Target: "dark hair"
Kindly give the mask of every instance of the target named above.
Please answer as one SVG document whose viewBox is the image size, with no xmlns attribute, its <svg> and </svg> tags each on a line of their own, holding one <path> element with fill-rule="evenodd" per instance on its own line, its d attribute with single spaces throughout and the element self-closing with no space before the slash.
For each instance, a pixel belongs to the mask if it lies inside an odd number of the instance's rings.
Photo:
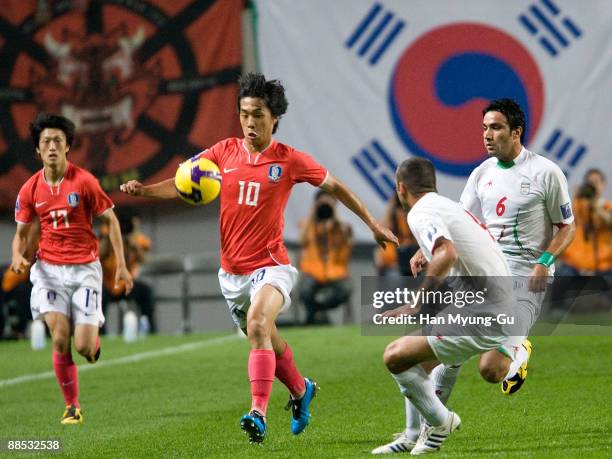
<svg viewBox="0 0 612 459">
<path fill-rule="evenodd" d="M 418 195 L 430 192 L 437 192 L 435 169 L 432 163 L 428 159 L 417 157 L 404 160 L 397 169 L 396 176 L 397 181 L 404 184 L 409 192 L 414 195 Z"/>
<path fill-rule="evenodd" d="M 483 110 L 482 113 L 483 117 L 487 112 L 494 111 L 500 112 L 506 117 L 511 131 L 520 127 L 522 129 L 520 140 L 523 144 L 526 128 L 525 115 L 521 107 L 514 100 L 507 98 L 492 100 Z"/>
<path fill-rule="evenodd" d="M 242 98 L 249 97 L 255 97 L 263 99 L 266 105 L 270 110 L 273 116 L 279 120 L 286 112 L 288 105 L 288 101 L 285 95 L 285 89 L 279 80 L 267 80 L 263 74 L 259 73 L 248 73 L 239 78 L 239 91 L 237 103 L 238 111 L 240 111 L 240 102 Z M 274 134 L 278 127 L 279 121 L 277 121 L 273 129 Z"/>
<path fill-rule="evenodd" d="M 594 174 L 598 174 L 605 183 L 607 181 L 604 173 L 601 169 L 595 168 L 589 168 L 584 175 L 583 182 L 587 182 L 590 175 Z"/>
<path fill-rule="evenodd" d="M 74 123 L 67 118 L 59 115 L 49 114 L 42 112 L 40 112 L 29 126 L 32 139 L 36 148 L 38 148 L 39 144 L 40 136 L 43 130 L 49 128 L 62 130 L 66 137 L 67 146 L 71 146 L 73 142 L 75 130 L 76 128 Z"/>
</svg>

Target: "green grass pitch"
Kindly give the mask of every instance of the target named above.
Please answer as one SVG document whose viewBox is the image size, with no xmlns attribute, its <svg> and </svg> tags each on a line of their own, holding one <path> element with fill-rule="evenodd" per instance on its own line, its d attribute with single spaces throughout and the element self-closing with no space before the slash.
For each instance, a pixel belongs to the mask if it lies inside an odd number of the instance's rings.
<svg viewBox="0 0 612 459">
<path fill-rule="evenodd" d="M 153 337 L 129 345 L 116 338 L 104 338 L 101 362 L 91 367 L 80 356 L 74 359 L 85 370 L 80 373 L 81 400 L 85 421 L 81 426 L 62 426 L 59 422 L 64 403 L 52 373 L 50 350 L 31 351 L 27 342 L 0 343 L 0 438 L 62 438 L 64 455 L 79 457 L 367 457 L 371 449 L 390 440 L 403 427 L 403 401 L 394 382 L 383 367 L 381 354 L 390 337 L 362 337 L 359 327 L 282 329 L 281 334 L 291 343 L 300 371 L 319 382 L 321 389 L 313 403 L 312 420 L 305 433 L 295 438 L 290 431 L 290 414 L 282 409 L 288 397 L 285 388 L 276 381 L 268 412 L 268 435 L 263 445 L 249 445 L 238 420 L 249 408 L 250 395 L 246 368 L 248 345 L 241 337 L 215 334 Z M 510 397 L 501 395 L 498 385 L 489 385 L 478 376 L 475 358 L 465 365 L 449 404 L 462 418 L 462 428 L 447 441 L 436 457 L 488 458 L 493 457 L 612 457 L 612 339 L 608 336 L 533 337 L 534 348 L 527 381 L 519 393 Z M 15 377 L 38 374 L 38 379 L 14 382 Z"/>
</svg>

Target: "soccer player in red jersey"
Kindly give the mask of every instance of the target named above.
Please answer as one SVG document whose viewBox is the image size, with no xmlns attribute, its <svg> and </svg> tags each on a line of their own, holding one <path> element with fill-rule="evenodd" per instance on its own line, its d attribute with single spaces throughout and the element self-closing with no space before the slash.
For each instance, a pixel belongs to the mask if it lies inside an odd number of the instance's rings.
<svg viewBox="0 0 612 459">
<path fill-rule="evenodd" d="M 32 176 L 21 188 L 16 202 L 15 217 L 17 228 L 12 244 L 11 268 L 19 274 L 31 263 L 25 258 L 28 232 L 36 216 L 40 221 L 40 238 L 35 262 L 31 269 L 30 278 L 32 282 L 31 307 L 33 318 L 43 317 L 51 333 L 54 371 L 66 403 L 66 408 L 61 420 L 61 424 L 80 424 L 83 420 L 78 399 L 79 393 L 78 373 L 71 354 L 71 338 L 73 330 L 75 350 L 91 363 L 96 363 L 100 354 L 99 328 L 105 322 L 101 306 L 102 271 L 98 256 L 98 243 L 92 227 L 93 216 L 98 216 L 107 222 L 110 228 L 110 239 L 118 264 L 114 282 L 124 281 L 128 292 L 132 287 L 132 278 L 126 267 L 121 234 L 118 221 L 113 210 L 113 204 L 92 174 L 67 161 L 67 154 L 74 137 L 75 125 L 66 117 L 40 113 L 29 127 L 36 150 L 42 161 L 43 168 Z"/>
<path fill-rule="evenodd" d="M 247 74 L 241 78 L 238 99 L 238 110 L 244 138 L 229 138 L 221 141 L 197 155 L 217 163 L 222 175 L 220 220 L 221 252 L 220 286 L 235 323 L 247 333 L 251 348 L 248 363 L 248 373 L 251 384 L 252 403 L 250 412 L 242 417 L 240 425 L 248 434 L 251 442 L 259 443 L 264 439 L 266 428 L 266 412 L 274 378 L 278 378 L 288 389 L 291 395 L 292 417 L 291 428 L 294 435 L 300 434 L 309 423 L 309 405 L 316 392 L 316 383 L 307 378 L 303 378 L 295 365 L 291 348 L 280 336 L 275 324 L 278 314 L 290 305 L 290 292 L 297 279 L 297 270 L 291 265 L 283 240 L 284 210 L 292 188 L 296 183 L 307 182 L 332 194 L 365 222 L 372 231 L 378 244 L 397 243 L 397 239 L 390 231 L 378 224 L 363 204 L 346 186 L 308 155 L 289 146 L 278 142 L 272 136 L 288 106 L 283 85 L 277 80 L 266 80 L 262 74 Z M 173 178 L 154 184 L 145 186 L 134 180 L 120 186 L 122 191 L 137 196 L 164 198 L 178 197 Z"/>
</svg>

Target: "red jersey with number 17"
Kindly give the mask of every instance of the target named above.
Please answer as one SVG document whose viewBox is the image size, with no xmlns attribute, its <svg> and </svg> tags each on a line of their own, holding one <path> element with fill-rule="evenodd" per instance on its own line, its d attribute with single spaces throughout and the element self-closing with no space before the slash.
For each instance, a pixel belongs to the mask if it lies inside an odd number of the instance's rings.
<svg viewBox="0 0 612 459">
<path fill-rule="evenodd" d="M 46 182 L 43 169 L 33 175 L 20 189 L 15 208 L 15 221 L 22 223 L 31 223 L 35 215 L 40 218 L 41 230 L 37 258 L 52 264 L 83 264 L 95 261 L 98 257 L 98 242 L 92 227 L 93 216 L 98 216 L 114 206 L 112 201 L 102 189 L 98 181 L 91 173 L 68 162 L 65 174 L 58 185 L 51 186 Z"/>
<path fill-rule="evenodd" d="M 222 176 L 221 189 L 220 231 L 221 241 L 221 266 L 227 272 L 233 274 L 249 274 L 260 267 L 289 264 L 289 258 L 283 242 L 284 210 L 292 188 L 297 183 L 306 182 L 318 187 L 324 182 L 327 176 L 327 170 L 308 155 L 274 140 L 264 151 L 256 155 L 250 153 L 244 145 L 243 139 L 229 138 L 218 143 L 196 156 L 206 158 L 218 165 Z"/>
</svg>

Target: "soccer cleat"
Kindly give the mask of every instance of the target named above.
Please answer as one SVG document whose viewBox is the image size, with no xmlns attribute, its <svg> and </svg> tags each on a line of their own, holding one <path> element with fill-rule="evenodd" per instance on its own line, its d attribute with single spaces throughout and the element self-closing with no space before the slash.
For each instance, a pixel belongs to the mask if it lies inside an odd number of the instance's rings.
<svg viewBox="0 0 612 459">
<path fill-rule="evenodd" d="M 61 424 L 68 425 L 81 424 L 83 421 L 83 416 L 80 409 L 74 405 L 70 405 L 72 406 L 67 406 L 60 421 Z"/>
<path fill-rule="evenodd" d="M 248 434 L 250 443 L 262 443 L 264 439 L 266 431 L 266 425 L 265 418 L 260 412 L 253 410 L 242 417 L 240 421 L 240 427 Z"/>
<path fill-rule="evenodd" d="M 527 372 L 528 362 L 531 355 L 532 349 L 532 345 L 530 341 L 526 339 L 522 344 L 528 353 L 528 357 L 526 361 L 520 366 L 515 375 L 508 379 L 503 380 L 501 384 L 501 390 L 503 394 L 508 395 L 514 394 L 516 392 L 521 388 L 527 376 Z"/>
<path fill-rule="evenodd" d="M 292 414 L 291 429 L 293 434 L 297 435 L 303 432 L 309 423 L 310 415 L 309 406 L 315 396 L 318 389 L 317 383 L 307 378 L 304 378 L 305 384 L 305 392 L 301 399 L 296 399 L 290 398 L 285 408 L 287 410 L 292 409 Z"/>
<path fill-rule="evenodd" d="M 402 431 L 392 442 L 381 446 L 374 449 L 371 453 L 376 455 L 383 454 L 406 453 L 411 451 L 415 447 L 416 441 L 408 439 Z"/>
<path fill-rule="evenodd" d="M 426 423 L 424 423 L 419 437 L 415 445 L 410 454 L 413 455 L 418 455 L 436 452 L 440 449 L 442 443 L 448 438 L 451 433 L 460 427 L 461 419 L 456 413 L 449 411 L 449 415 L 446 422 L 440 426 L 432 426 Z"/>
</svg>

